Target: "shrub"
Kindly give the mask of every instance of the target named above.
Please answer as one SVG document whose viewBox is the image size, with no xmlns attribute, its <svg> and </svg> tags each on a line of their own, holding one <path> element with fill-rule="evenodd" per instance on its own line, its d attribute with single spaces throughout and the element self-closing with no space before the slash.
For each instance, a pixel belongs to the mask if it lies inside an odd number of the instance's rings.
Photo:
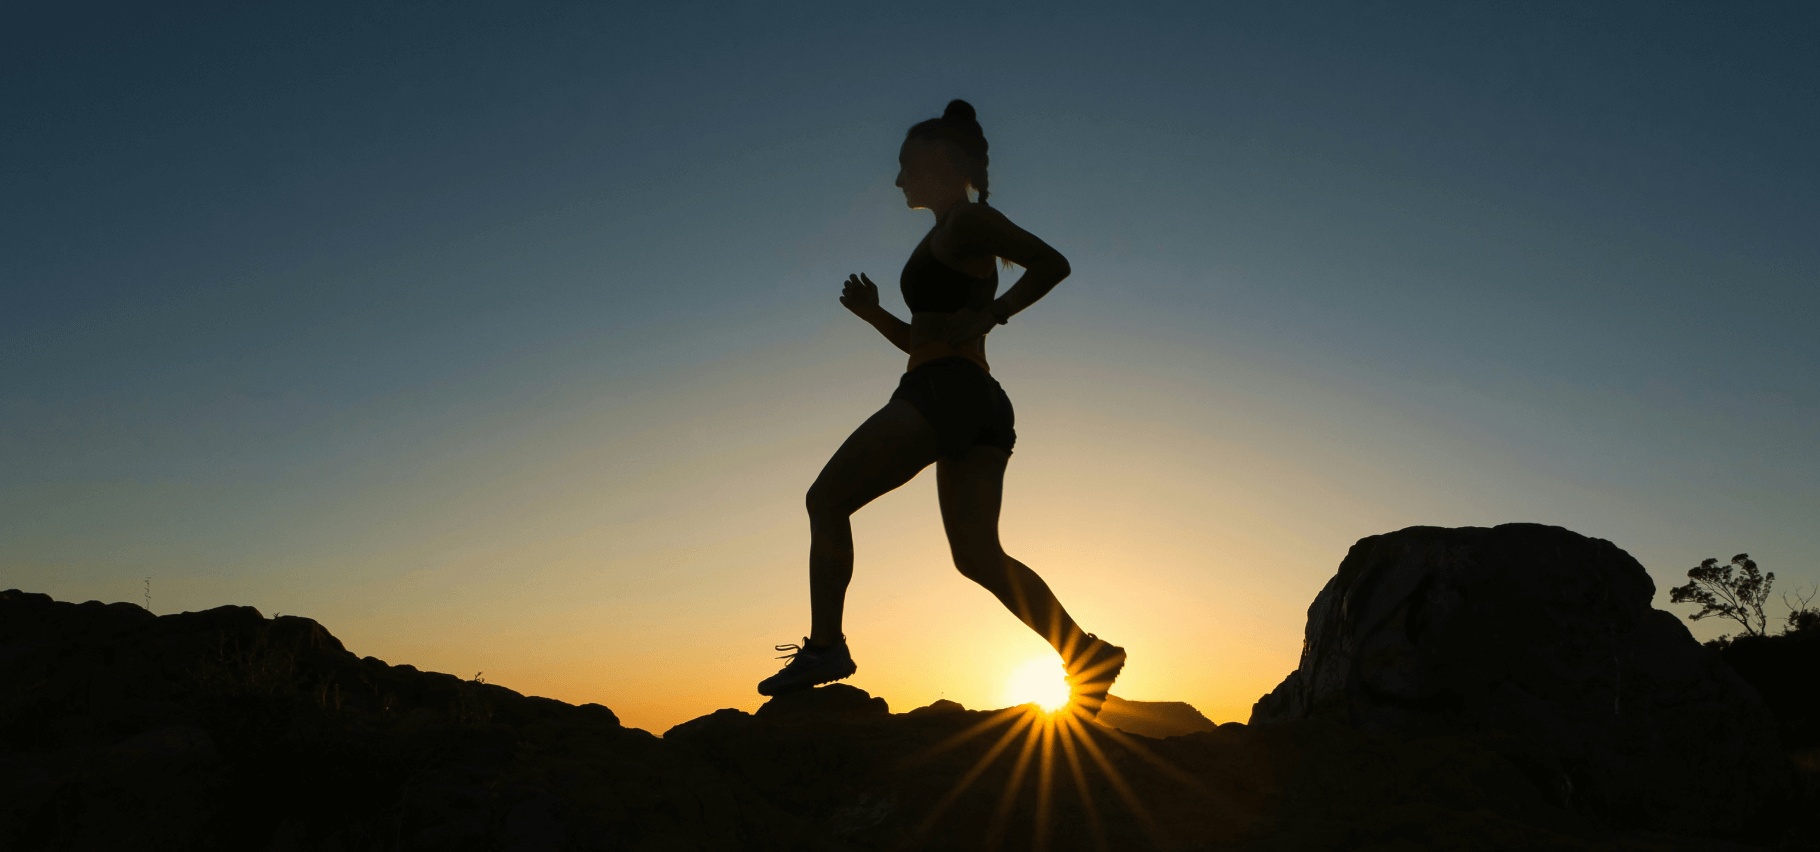
<svg viewBox="0 0 1820 852">
<path fill-rule="evenodd" d="M 1820 608 L 1811 607 L 1811 602 L 1817 593 L 1820 593 L 1820 586 L 1815 589 L 1804 593 L 1798 588 L 1793 599 L 1786 593 L 1782 596 L 1783 603 L 1790 609 L 1784 630 L 1785 633 L 1793 633 L 1820 630 Z"/>
</svg>

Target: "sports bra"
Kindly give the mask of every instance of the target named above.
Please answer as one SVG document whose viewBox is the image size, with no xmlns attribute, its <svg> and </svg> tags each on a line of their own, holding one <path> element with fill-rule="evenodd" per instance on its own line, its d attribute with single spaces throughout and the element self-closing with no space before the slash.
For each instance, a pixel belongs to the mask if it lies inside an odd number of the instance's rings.
<svg viewBox="0 0 1820 852">
<path fill-rule="evenodd" d="M 912 312 L 932 312 L 953 313 L 965 307 L 979 285 L 989 283 L 996 289 L 997 279 L 996 265 L 990 278 L 977 278 L 944 264 L 934 256 L 928 245 L 930 237 L 941 224 L 940 219 L 914 250 L 900 276 L 901 292 L 906 304 Z M 947 213 L 962 206 L 957 203 Z"/>
</svg>

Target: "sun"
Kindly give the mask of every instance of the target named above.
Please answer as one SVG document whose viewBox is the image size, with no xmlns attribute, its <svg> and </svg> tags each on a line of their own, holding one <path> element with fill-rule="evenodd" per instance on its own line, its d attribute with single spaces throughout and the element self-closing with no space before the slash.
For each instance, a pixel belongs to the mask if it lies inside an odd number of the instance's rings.
<svg viewBox="0 0 1820 852">
<path fill-rule="evenodd" d="M 1007 677 L 1004 694 L 1005 700 L 1015 705 L 1034 703 L 1045 712 L 1053 712 L 1067 706 L 1070 696 L 1070 688 L 1065 679 L 1065 673 L 1059 660 L 1051 654 L 1032 658 L 1018 665 Z"/>
</svg>

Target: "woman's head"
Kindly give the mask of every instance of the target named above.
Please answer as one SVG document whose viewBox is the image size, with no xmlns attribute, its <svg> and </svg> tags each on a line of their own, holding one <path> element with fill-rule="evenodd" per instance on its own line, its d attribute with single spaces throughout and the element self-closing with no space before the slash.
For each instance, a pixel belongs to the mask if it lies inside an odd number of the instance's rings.
<svg viewBox="0 0 1820 852">
<path fill-rule="evenodd" d="M 904 189 L 911 206 L 926 206 L 931 197 L 951 193 L 957 188 L 963 193 L 969 183 L 979 194 L 979 201 L 984 204 L 989 196 L 988 163 L 988 145 L 971 104 L 957 98 L 948 104 L 942 117 L 921 122 L 909 129 L 900 156 L 901 170 L 896 184 Z"/>
</svg>

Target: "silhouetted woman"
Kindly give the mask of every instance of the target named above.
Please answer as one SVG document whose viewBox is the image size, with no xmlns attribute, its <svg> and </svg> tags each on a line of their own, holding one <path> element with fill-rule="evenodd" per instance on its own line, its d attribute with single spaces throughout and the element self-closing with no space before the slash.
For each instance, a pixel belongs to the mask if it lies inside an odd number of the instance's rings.
<svg viewBox="0 0 1820 852">
<path fill-rule="evenodd" d="M 936 224 L 912 253 L 900 276 L 902 294 L 913 315 L 907 324 L 879 306 L 878 287 L 863 273 L 846 280 L 840 302 L 909 356 L 907 371 L 887 404 L 858 427 L 829 460 L 808 492 L 812 631 L 802 645 L 777 646 L 792 653 L 784 670 L 758 684 L 760 694 L 775 695 L 845 678 L 857 670 L 842 633 L 844 598 L 852 573 L 854 551 L 849 518 L 855 511 L 935 463 L 941 514 L 956 568 L 986 589 L 1058 651 L 1069 674 L 1077 707 L 1096 714 L 1125 660 L 1125 651 L 1082 631 L 1038 575 L 1003 551 L 997 530 L 1004 474 L 1015 439 L 1011 401 L 988 372 L 983 335 L 1034 303 L 1071 272 L 1065 257 L 988 205 L 988 145 L 970 104 L 954 99 L 941 117 L 913 125 L 901 149 L 897 182 L 909 206 L 934 212 Z M 995 262 L 1001 257 L 1027 270 L 1015 285 L 998 298 Z M 978 192 L 978 202 L 968 201 L 969 185 Z"/>
</svg>

